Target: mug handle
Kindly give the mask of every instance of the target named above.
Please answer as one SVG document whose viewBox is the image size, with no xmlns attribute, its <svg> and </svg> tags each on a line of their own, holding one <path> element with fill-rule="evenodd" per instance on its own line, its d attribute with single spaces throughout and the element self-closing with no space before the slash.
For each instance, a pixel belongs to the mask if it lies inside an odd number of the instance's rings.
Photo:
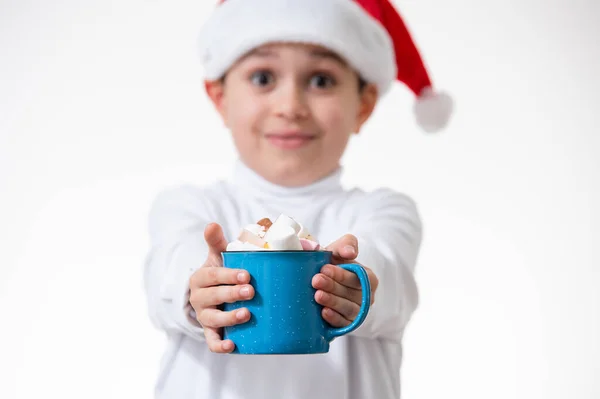
<svg viewBox="0 0 600 399">
<path fill-rule="evenodd" d="M 361 284 L 362 296 L 361 304 L 359 312 L 357 316 L 351 324 L 345 327 L 337 328 L 328 327 L 326 330 L 326 337 L 327 341 L 331 341 L 335 338 L 350 333 L 359 327 L 367 317 L 371 302 L 371 288 L 369 279 L 366 271 L 360 264 L 339 264 L 337 266 L 356 274 Z"/>
</svg>

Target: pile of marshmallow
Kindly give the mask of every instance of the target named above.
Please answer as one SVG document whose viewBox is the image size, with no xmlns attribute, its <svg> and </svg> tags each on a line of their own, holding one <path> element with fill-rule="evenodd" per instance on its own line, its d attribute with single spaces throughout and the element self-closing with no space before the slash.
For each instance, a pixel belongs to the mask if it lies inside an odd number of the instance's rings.
<svg viewBox="0 0 600 399">
<path fill-rule="evenodd" d="M 282 214 L 273 222 L 268 218 L 262 219 L 255 224 L 251 224 L 242 228 L 241 232 L 236 240 L 228 244 L 227 251 L 248 251 L 271 250 L 300 250 L 315 251 L 320 250 L 320 245 L 316 239 L 299 223 L 290 217 Z"/>
</svg>

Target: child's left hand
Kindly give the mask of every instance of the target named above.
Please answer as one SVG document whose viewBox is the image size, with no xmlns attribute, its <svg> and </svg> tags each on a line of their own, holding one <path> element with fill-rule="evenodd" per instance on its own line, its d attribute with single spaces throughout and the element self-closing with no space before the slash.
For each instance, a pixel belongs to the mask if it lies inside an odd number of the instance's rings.
<svg viewBox="0 0 600 399">
<path fill-rule="evenodd" d="M 334 265 L 345 263 L 351 263 L 358 256 L 358 239 L 352 235 L 346 235 L 329 245 L 326 249 L 333 252 L 332 264 L 324 265 L 320 273 L 313 277 L 312 286 L 316 289 L 315 298 L 316 302 L 323 306 L 322 317 L 334 327 L 344 327 L 348 325 L 355 319 L 359 312 L 362 296 L 361 287 L 358 277 L 353 273 Z M 371 303 L 373 305 L 379 281 L 371 269 L 362 265 L 369 277 L 371 288 Z"/>
</svg>

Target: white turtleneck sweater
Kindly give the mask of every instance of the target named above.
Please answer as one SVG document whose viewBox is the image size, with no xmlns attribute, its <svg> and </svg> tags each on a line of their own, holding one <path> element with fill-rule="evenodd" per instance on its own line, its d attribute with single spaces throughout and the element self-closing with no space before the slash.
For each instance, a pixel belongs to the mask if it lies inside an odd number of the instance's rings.
<svg viewBox="0 0 600 399">
<path fill-rule="evenodd" d="M 414 202 L 404 195 L 384 188 L 368 193 L 358 189 L 344 190 L 340 181 L 342 170 L 310 185 L 298 188 L 287 188 L 271 184 L 239 161 L 232 179 L 204 187 L 185 186 L 167 190 L 159 194 L 150 210 L 149 225 L 151 245 L 145 264 L 144 281 L 150 319 L 156 327 L 166 332 L 168 341 L 156 387 L 156 397 L 168 399 L 194 399 L 198 398 L 225 399 L 400 399 L 400 373 L 403 331 L 417 305 L 418 297 L 413 274 L 421 240 L 421 223 Z M 372 269 L 380 281 L 375 303 L 363 325 L 353 332 L 332 342 L 329 353 L 316 355 L 249 355 L 217 354 L 210 352 L 205 342 L 202 329 L 193 317 L 188 301 L 188 284 L 190 275 L 204 263 L 207 251 L 203 236 L 205 226 L 212 221 L 222 225 L 227 241 L 235 240 L 241 227 L 266 217 L 275 218 L 282 212 L 301 222 L 324 246 L 345 234 L 353 234 L 358 237 L 359 247 L 358 261 Z"/>
</svg>

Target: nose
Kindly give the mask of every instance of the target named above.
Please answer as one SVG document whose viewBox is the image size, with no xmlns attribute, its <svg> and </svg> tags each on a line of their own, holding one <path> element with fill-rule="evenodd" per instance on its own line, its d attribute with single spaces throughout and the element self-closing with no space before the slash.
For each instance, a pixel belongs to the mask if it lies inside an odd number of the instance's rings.
<svg viewBox="0 0 600 399">
<path fill-rule="evenodd" d="M 297 83 L 292 81 L 280 83 L 277 88 L 277 94 L 274 98 L 274 108 L 277 115 L 283 118 L 293 120 L 303 119 L 308 116 L 309 112 L 305 91 L 304 91 L 302 86 Z"/>
</svg>

